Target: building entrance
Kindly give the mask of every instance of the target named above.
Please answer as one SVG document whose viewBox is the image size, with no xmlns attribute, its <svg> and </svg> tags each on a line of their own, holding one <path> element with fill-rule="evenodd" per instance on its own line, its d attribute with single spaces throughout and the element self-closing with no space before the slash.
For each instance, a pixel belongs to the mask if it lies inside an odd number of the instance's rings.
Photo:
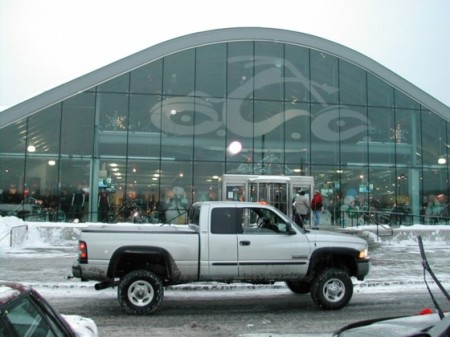
<svg viewBox="0 0 450 337">
<path fill-rule="evenodd" d="M 221 196 L 222 200 L 239 201 L 264 202 L 274 206 L 286 214 L 292 216 L 292 206 L 295 195 L 301 191 L 305 191 L 305 193 L 309 198 L 312 194 L 314 187 L 314 181 L 313 177 L 307 176 L 278 176 L 238 175 L 233 175 L 227 174 L 222 176 L 222 187 Z"/>
</svg>

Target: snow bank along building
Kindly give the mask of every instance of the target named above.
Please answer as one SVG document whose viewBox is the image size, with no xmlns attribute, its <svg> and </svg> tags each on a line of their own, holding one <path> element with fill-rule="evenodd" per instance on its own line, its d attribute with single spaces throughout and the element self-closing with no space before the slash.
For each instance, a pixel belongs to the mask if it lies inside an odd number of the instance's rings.
<svg viewBox="0 0 450 337">
<path fill-rule="evenodd" d="M 184 36 L 156 45 L 55 88 L 0 113 L 0 212 L 27 217 L 45 217 L 55 220 L 55 210 L 60 209 L 60 219 L 90 221 L 107 221 L 108 212 L 111 220 L 174 221 L 196 200 L 253 199 L 257 196 L 290 213 L 291 196 L 302 188 L 288 188 L 288 183 L 296 177 L 314 177 L 314 188 L 322 191 L 325 201 L 322 223 L 350 226 L 372 221 L 395 224 L 448 222 L 450 111 L 448 107 L 374 61 L 344 46 L 316 37 L 292 31 L 261 28 L 234 28 L 209 31 Z M 82 197 L 74 198 L 76 189 L 82 190 Z M 254 185 L 255 177 L 260 179 L 261 185 Z"/>
</svg>

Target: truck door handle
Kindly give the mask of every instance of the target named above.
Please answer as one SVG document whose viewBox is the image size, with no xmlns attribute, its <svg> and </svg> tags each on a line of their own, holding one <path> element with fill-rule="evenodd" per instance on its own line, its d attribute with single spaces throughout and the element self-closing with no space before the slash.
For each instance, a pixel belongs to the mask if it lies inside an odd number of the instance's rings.
<svg viewBox="0 0 450 337">
<path fill-rule="evenodd" d="M 240 241 L 240 245 L 243 246 L 249 246 L 250 245 L 250 241 Z"/>
</svg>

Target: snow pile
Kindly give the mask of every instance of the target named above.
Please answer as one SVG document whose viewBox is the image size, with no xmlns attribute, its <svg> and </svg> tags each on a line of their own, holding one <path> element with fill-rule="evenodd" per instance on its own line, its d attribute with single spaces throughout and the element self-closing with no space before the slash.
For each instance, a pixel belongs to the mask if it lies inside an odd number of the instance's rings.
<svg viewBox="0 0 450 337">
<path fill-rule="evenodd" d="M 71 247 L 76 246 L 80 232 L 80 228 L 88 224 L 63 223 L 41 222 L 32 222 L 24 221 L 16 217 L 9 216 L 7 217 L 0 217 L 0 253 L 7 251 L 13 252 L 17 250 L 32 248 L 46 248 Z"/>
<path fill-rule="evenodd" d="M 99 225 L 99 223 L 66 223 L 44 222 L 36 222 L 24 221 L 16 217 L 9 216 L 5 217 L 0 217 L 0 254 L 7 251 L 11 253 L 18 250 L 37 248 L 73 248 L 77 246 L 77 241 L 82 228 L 91 225 Z M 422 236 L 424 245 L 436 248 L 445 248 L 450 247 L 450 225 L 422 225 L 402 226 L 394 228 L 387 226 L 378 229 L 380 232 L 377 237 L 377 227 L 373 226 L 364 226 L 341 228 L 344 232 L 348 231 L 350 233 L 363 232 L 369 240 L 376 241 L 382 246 L 405 247 L 418 246 L 417 239 L 418 235 Z M 158 224 L 145 224 L 141 225 L 131 224 L 120 224 L 120 226 L 131 226 L 154 227 L 165 228 Z M 386 231 L 389 231 L 389 235 L 386 235 Z"/>
</svg>

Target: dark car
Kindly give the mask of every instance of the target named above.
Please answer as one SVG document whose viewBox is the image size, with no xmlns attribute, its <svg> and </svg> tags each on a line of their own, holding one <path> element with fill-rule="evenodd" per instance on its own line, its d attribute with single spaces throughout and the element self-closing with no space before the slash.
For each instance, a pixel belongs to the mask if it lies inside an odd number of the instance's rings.
<svg viewBox="0 0 450 337">
<path fill-rule="evenodd" d="M 418 240 L 424 271 L 424 280 L 432 300 L 436 309 L 436 313 L 432 313 L 432 310 L 428 308 L 422 311 L 420 315 L 374 319 L 357 322 L 346 326 L 334 332 L 332 337 L 379 337 L 383 336 L 396 337 L 446 337 L 450 336 L 450 314 L 444 314 L 427 283 L 426 272 L 431 276 L 436 285 L 437 285 L 448 301 L 450 301 L 450 296 L 435 275 L 428 263 L 423 246 L 422 239 L 419 235 Z"/>
<path fill-rule="evenodd" d="M 337 331 L 332 335 L 335 337 L 377 337 L 381 336 L 398 337 L 445 337 L 450 336 L 450 316 L 446 316 L 441 320 L 438 313 L 419 315 L 391 318 L 376 319 L 363 321 L 351 324 Z"/>
<path fill-rule="evenodd" d="M 24 336 L 35 337 L 63 337 L 98 336 L 97 328 L 94 322 L 90 319 L 78 316 L 62 315 L 52 308 L 48 302 L 35 290 L 31 287 L 19 283 L 11 282 L 0 282 L 0 337 L 20 337 Z"/>
</svg>

